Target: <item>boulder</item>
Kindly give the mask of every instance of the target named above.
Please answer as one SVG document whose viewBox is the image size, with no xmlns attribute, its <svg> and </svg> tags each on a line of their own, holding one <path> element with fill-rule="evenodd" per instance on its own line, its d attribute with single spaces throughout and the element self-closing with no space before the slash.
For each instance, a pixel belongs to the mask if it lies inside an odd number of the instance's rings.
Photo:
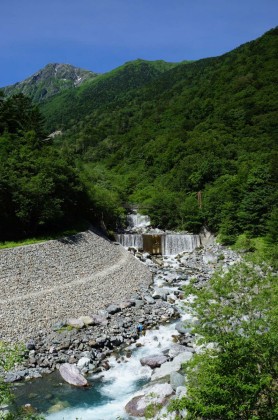
<svg viewBox="0 0 278 420">
<path fill-rule="evenodd" d="M 167 357 L 163 355 L 152 355 L 150 356 L 144 357 L 140 359 L 140 362 L 142 366 L 144 366 L 146 365 L 152 368 L 153 369 L 160 366 L 167 361 Z"/>
<path fill-rule="evenodd" d="M 106 309 L 106 310 L 108 313 L 108 314 L 112 315 L 121 311 L 121 309 L 120 305 L 110 304 L 112 305 L 109 305 Z"/>
<path fill-rule="evenodd" d="M 148 304 L 154 304 L 155 302 L 154 297 L 153 299 L 150 295 L 146 295 L 145 294 L 144 299 Z"/>
<path fill-rule="evenodd" d="M 83 316 L 79 317 L 79 320 L 85 324 L 83 325 L 89 326 L 94 324 L 94 321 L 92 317 L 88 316 Z"/>
<path fill-rule="evenodd" d="M 79 329 L 83 328 L 84 327 L 84 323 L 81 319 L 71 318 L 67 320 L 67 325 L 74 328 Z"/>
<path fill-rule="evenodd" d="M 170 375 L 173 371 L 178 372 L 181 368 L 182 363 L 184 363 L 191 359 L 193 353 L 189 352 L 183 352 L 185 353 L 181 353 L 174 358 L 173 361 L 162 364 L 161 367 L 157 368 L 152 375 L 151 379 L 152 381 L 163 378 Z"/>
<path fill-rule="evenodd" d="M 81 357 L 83 358 L 80 358 L 77 364 L 77 367 L 81 370 L 86 367 L 88 367 L 90 362 L 90 358 L 86 357 Z"/>
<path fill-rule="evenodd" d="M 185 346 L 179 344 L 175 344 L 169 349 L 168 353 L 169 357 L 173 358 L 177 356 L 177 355 L 186 351 L 186 350 Z"/>
<path fill-rule="evenodd" d="M 176 323 L 175 328 L 180 334 L 184 334 L 192 332 L 191 331 L 191 329 L 186 327 L 185 328 L 184 322 L 181 321 Z"/>
<path fill-rule="evenodd" d="M 66 327 L 67 324 L 63 321 L 60 321 L 56 322 L 54 325 L 53 323 L 52 329 L 53 331 L 57 331 L 65 327 Z"/>
<path fill-rule="evenodd" d="M 173 389 L 175 390 L 179 387 L 184 386 L 185 382 L 185 377 L 181 374 L 177 372 L 171 372 L 170 377 L 170 383 Z"/>
<path fill-rule="evenodd" d="M 81 375 L 77 366 L 69 364 L 70 363 L 65 363 L 60 366 L 59 371 L 63 379 L 68 383 L 72 385 L 81 387 L 88 386 L 88 383 L 86 379 Z"/>
<path fill-rule="evenodd" d="M 28 350 L 34 350 L 35 348 L 35 341 L 32 339 L 30 339 L 26 344 L 27 351 Z"/>
<path fill-rule="evenodd" d="M 126 412 L 130 415 L 136 417 L 144 417 L 146 408 L 151 405 L 155 408 L 157 407 L 157 411 L 161 410 L 161 406 L 165 405 L 168 401 L 170 397 L 173 393 L 173 389 L 170 384 L 165 383 L 163 384 L 157 384 L 144 390 L 144 394 L 134 397 L 129 401 L 125 407 Z"/>
</svg>

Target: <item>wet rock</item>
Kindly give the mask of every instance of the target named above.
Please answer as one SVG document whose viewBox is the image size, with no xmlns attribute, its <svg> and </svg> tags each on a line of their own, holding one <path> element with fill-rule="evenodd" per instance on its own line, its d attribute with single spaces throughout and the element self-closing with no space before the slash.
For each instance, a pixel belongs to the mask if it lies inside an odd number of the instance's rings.
<svg viewBox="0 0 278 420">
<path fill-rule="evenodd" d="M 140 359 L 140 362 L 142 366 L 144 366 L 146 365 L 152 368 L 153 369 L 160 366 L 167 361 L 167 357 L 163 355 L 151 355 Z"/>
<path fill-rule="evenodd" d="M 86 379 L 80 373 L 77 367 L 68 363 L 67 363 L 60 365 L 59 371 L 63 379 L 68 383 L 75 386 L 83 387 L 88 385 L 88 383 Z"/>
</svg>

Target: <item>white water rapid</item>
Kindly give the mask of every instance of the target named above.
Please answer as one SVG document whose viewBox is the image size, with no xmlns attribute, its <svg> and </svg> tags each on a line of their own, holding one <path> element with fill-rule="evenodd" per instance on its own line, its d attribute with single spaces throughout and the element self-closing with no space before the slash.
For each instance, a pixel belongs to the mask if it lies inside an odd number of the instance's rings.
<svg viewBox="0 0 278 420">
<path fill-rule="evenodd" d="M 180 335 L 175 328 L 175 322 L 169 323 L 164 324 L 153 330 L 146 330 L 146 333 L 139 338 L 136 343 L 132 344 L 129 348 L 132 352 L 130 357 L 122 356 L 117 359 L 113 356 L 108 359 L 110 369 L 94 375 L 91 378 L 94 388 L 94 381 L 98 382 L 101 381 L 101 385 L 97 388 L 101 396 L 98 402 L 91 405 L 85 404 L 80 401 L 80 406 L 69 407 L 52 414 L 46 415 L 47 420 L 115 420 L 119 418 L 122 420 L 131 418 L 125 411 L 125 405 L 132 399 L 134 395 L 142 395 L 139 391 L 145 384 L 149 382 L 153 371 L 150 367 L 141 365 L 140 360 L 143 357 L 155 354 L 162 355 L 176 345 L 175 341 L 172 337 Z M 179 277 L 179 264 L 175 258 L 168 258 L 164 260 L 164 269 L 158 269 L 154 277 L 154 289 L 159 288 L 163 285 L 163 289 L 171 293 L 179 288 L 171 283 Z M 192 318 L 189 312 L 181 314 L 180 320 L 185 319 Z M 179 286 L 188 283 L 187 279 L 181 277 L 178 282 Z M 175 306 L 182 308 L 182 302 L 177 299 Z"/>
</svg>

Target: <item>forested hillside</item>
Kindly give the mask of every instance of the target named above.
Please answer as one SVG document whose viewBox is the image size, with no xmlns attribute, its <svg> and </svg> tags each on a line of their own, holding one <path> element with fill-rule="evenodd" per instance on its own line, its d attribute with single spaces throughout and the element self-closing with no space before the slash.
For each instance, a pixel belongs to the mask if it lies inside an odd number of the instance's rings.
<svg viewBox="0 0 278 420">
<path fill-rule="evenodd" d="M 53 147 L 51 138 L 46 137 L 43 118 L 37 108 L 33 106 L 29 98 L 19 94 L 7 99 L 0 95 L 0 241 L 7 240 L 12 240 L 39 235 L 71 227 L 79 220 L 85 216 L 86 210 L 90 207 L 85 190 L 82 185 L 72 159 Z"/>
<path fill-rule="evenodd" d="M 123 203 L 135 203 L 147 208 L 153 224 L 160 227 L 198 232 L 203 226 L 220 235 L 223 242 L 232 244 L 242 232 L 251 237 L 266 236 L 276 241 L 277 205 L 277 78 L 278 29 L 274 28 L 260 38 L 219 57 L 177 64 L 158 61 L 134 60 L 108 73 L 86 81 L 79 87 L 71 88 L 41 103 L 40 110 L 46 118 L 44 124 L 36 107 L 20 94 L 1 101 L 0 115 L 1 137 L 1 222 L 2 236 L 25 236 L 72 223 L 84 211 L 94 222 L 102 220 L 112 229 L 120 222 L 119 216 L 123 215 Z M 63 135 L 50 140 L 45 133 L 62 129 Z"/>
<path fill-rule="evenodd" d="M 204 224 L 213 231 L 221 234 L 222 240 L 231 244 L 239 233 L 245 232 L 252 236 L 265 235 L 275 222 L 277 195 L 276 185 L 277 175 L 277 78 L 278 28 L 253 41 L 248 43 L 222 56 L 179 65 L 161 70 L 157 64 L 141 61 L 132 62 L 92 82 L 87 82 L 80 89 L 57 96 L 41 108 L 47 118 L 49 129 L 63 129 L 64 134 L 56 144 L 75 156 L 84 182 L 95 199 L 106 203 L 107 215 L 117 211 L 122 202 L 134 202 L 144 205 L 148 205 L 153 224 L 166 228 L 177 228 L 197 232 Z"/>
</svg>

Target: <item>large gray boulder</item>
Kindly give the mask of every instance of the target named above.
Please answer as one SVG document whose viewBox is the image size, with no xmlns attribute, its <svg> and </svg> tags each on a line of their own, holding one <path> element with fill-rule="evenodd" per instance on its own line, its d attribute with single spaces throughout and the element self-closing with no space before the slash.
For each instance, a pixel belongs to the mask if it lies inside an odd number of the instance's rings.
<svg viewBox="0 0 278 420">
<path fill-rule="evenodd" d="M 179 387 L 184 386 L 185 382 L 185 377 L 181 374 L 177 372 L 171 372 L 170 377 L 170 383 L 173 389 L 175 390 Z"/>
<path fill-rule="evenodd" d="M 175 328 L 180 334 L 184 334 L 192 332 L 191 331 L 191 329 L 185 326 L 184 322 L 180 321 L 181 322 L 176 323 Z"/>
<path fill-rule="evenodd" d="M 191 359 L 193 353 L 189 352 L 183 352 L 176 356 L 171 362 L 167 362 L 161 365 L 159 368 L 155 369 L 154 373 L 152 374 L 151 381 L 152 381 L 163 378 L 170 375 L 173 371 L 178 372 L 181 368 L 182 364 L 186 362 Z"/>
<path fill-rule="evenodd" d="M 81 387 L 88 386 L 88 381 L 81 375 L 77 366 L 67 363 L 65 363 L 60 366 L 59 371 L 63 379 L 68 383 L 72 385 Z"/>
<path fill-rule="evenodd" d="M 152 368 L 153 369 L 160 366 L 167 361 L 167 357 L 163 355 L 152 355 L 150 356 L 144 357 L 140 359 L 140 362 L 142 366 L 146 366 L 146 365 Z"/>
<path fill-rule="evenodd" d="M 144 395 L 135 396 L 129 401 L 125 407 L 126 412 L 130 415 L 136 417 L 144 417 L 146 408 L 150 405 L 154 406 L 154 410 L 156 406 L 159 412 L 160 408 L 161 410 L 161 406 L 165 405 L 168 401 L 170 397 L 173 393 L 173 389 L 170 384 L 165 383 L 163 384 L 157 384 L 144 390 Z"/>
</svg>

